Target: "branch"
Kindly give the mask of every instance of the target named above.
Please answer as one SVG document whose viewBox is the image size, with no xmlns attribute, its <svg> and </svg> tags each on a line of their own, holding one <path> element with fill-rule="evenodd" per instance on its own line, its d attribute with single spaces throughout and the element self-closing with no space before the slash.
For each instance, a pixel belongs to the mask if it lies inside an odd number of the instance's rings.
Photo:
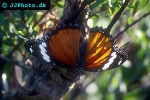
<svg viewBox="0 0 150 100">
<path fill-rule="evenodd" d="M 89 15 L 88 18 L 85 19 L 87 20 L 92 17 L 99 13 L 104 11 L 108 9 L 106 8 L 102 8 L 104 9 L 100 9 L 99 11 L 94 12 L 94 13 Z"/>
<path fill-rule="evenodd" d="M 149 11 L 146 13 L 138 19 L 134 21 L 134 22 L 129 25 L 126 25 L 125 29 L 120 32 L 115 36 L 112 38 L 112 42 L 113 41 L 118 37 L 121 35 L 131 27 L 142 20 L 143 19 L 149 15 L 150 15 L 150 11 Z"/>
<path fill-rule="evenodd" d="M 85 0 L 82 4 L 80 8 L 82 10 L 83 12 L 83 10 L 86 6 L 91 4 L 91 3 L 95 1 L 96 0 Z"/>
<path fill-rule="evenodd" d="M 65 22 L 65 23 L 74 22 L 75 20 L 78 19 L 78 18 L 83 12 L 85 10 L 86 6 L 90 5 L 92 2 L 94 2 L 95 0 L 85 0 L 84 2 L 82 2 L 81 6 L 77 10 L 75 8 L 77 8 L 77 6 L 72 7 L 72 5 L 69 5 L 68 8 L 66 7 L 66 9 L 64 10 L 64 14 L 63 14 L 64 16 L 63 15 L 61 19 L 63 20 L 61 22 Z M 71 16 L 68 15 L 71 14 Z M 68 12 L 66 13 L 66 11 Z M 80 17 L 81 19 L 83 19 Z M 78 5 L 80 5 L 78 4 Z M 67 13 L 69 13 L 67 14 Z M 68 11 L 69 11 L 69 12 Z M 83 16 L 84 17 L 84 16 Z"/>
<path fill-rule="evenodd" d="M 24 87 L 19 91 L 18 90 L 17 96 L 21 97 L 26 95 L 27 96 L 31 96 L 31 94 L 34 98 L 37 95 L 46 95 L 43 97 L 48 97 L 42 100 L 60 100 L 66 93 L 69 89 L 70 86 L 79 79 L 79 73 L 72 69 L 68 69 L 60 67 L 55 67 L 49 64 L 45 65 L 42 64 L 37 58 L 33 58 L 32 61 L 33 64 L 32 64 L 31 68 L 28 73 L 28 78 Z"/>
<path fill-rule="evenodd" d="M 6 57 L 4 55 L 0 54 L 0 59 L 2 59 L 8 62 L 10 62 L 17 65 L 23 69 L 26 70 L 30 69 L 29 68 L 29 67 L 23 63 L 19 61 L 14 60 Z"/>
<path fill-rule="evenodd" d="M 110 85 L 114 76 L 115 76 L 117 70 L 113 70 L 113 71 L 110 76 L 110 77 L 106 86 L 106 89 L 103 91 L 102 96 L 102 100 L 106 100 L 107 93 Z"/>
<path fill-rule="evenodd" d="M 13 56 L 12 55 L 22 43 L 23 42 L 18 42 L 13 48 L 7 55 L 9 57 Z"/>
<path fill-rule="evenodd" d="M 90 81 L 86 81 L 90 79 L 86 78 L 88 77 L 92 74 L 90 73 L 86 73 L 86 76 L 85 77 L 80 79 L 78 84 L 77 82 L 74 87 L 71 91 L 71 95 L 69 99 L 72 100 L 76 100 L 79 96 L 80 95 L 86 93 L 85 91 L 88 86 L 92 83 L 96 81 L 97 79 L 101 74 L 101 72 L 97 72 L 99 73 L 92 73 L 93 76 Z"/>
<path fill-rule="evenodd" d="M 25 17 L 24 11 L 22 9 L 21 11 L 21 18 L 23 22 L 24 27 L 27 31 L 28 30 L 27 21 Z"/>
<path fill-rule="evenodd" d="M 13 48 L 7 55 L 7 57 L 11 57 L 13 53 L 17 50 L 20 45 L 23 44 L 24 40 L 20 40 L 20 42 L 18 39 L 18 42 Z M 28 30 L 27 23 L 26 25 L 27 22 L 25 18 L 25 16 L 24 11 L 21 11 L 21 18 L 23 22 L 23 27 L 24 25 L 25 30 Z M 29 34 L 28 31 L 27 32 L 26 36 Z"/>
<path fill-rule="evenodd" d="M 35 26 L 49 13 L 49 10 L 47 11 L 43 14 L 39 20 L 34 23 L 33 28 L 33 30 Z"/>
<path fill-rule="evenodd" d="M 112 28 L 119 18 L 128 4 L 130 0 L 126 0 L 125 2 L 120 9 L 116 14 L 112 20 L 111 21 L 107 28 L 108 32 L 110 32 Z"/>
</svg>

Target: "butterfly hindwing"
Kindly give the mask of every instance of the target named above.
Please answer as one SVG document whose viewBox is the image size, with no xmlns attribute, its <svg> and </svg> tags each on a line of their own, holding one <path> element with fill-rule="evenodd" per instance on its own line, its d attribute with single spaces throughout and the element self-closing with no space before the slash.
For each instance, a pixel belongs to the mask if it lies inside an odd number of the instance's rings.
<svg viewBox="0 0 150 100">
<path fill-rule="evenodd" d="M 101 70 L 106 70 L 114 68 L 121 65 L 125 62 L 128 57 L 126 53 L 125 53 L 120 49 L 116 46 L 113 46 L 113 51 L 110 56 L 109 60 L 105 63 Z"/>
<path fill-rule="evenodd" d="M 37 58 L 43 62 L 50 63 L 51 62 L 51 58 L 49 53 L 48 50 L 48 46 L 46 41 L 48 40 L 44 37 L 45 38 L 39 39 L 37 39 L 27 40 L 24 45 L 28 52 L 32 54 L 33 56 Z"/>
<path fill-rule="evenodd" d="M 107 31 L 108 30 L 106 30 L 101 27 L 94 27 L 96 28 L 92 28 L 87 39 L 87 48 L 86 52 L 87 50 L 85 57 L 85 64 L 84 69 L 87 71 L 99 71 L 111 69 L 120 65 L 124 62 L 127 58 L 126 54 L 121 50 L 116 47 L 113 41 L 111 41 L 111 37 Z"/>
</svg>

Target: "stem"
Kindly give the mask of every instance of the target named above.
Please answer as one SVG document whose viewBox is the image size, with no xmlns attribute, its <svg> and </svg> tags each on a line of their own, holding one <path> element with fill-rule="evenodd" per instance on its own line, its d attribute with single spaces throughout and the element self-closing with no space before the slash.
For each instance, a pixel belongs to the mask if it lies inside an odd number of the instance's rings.
<svg viewBox="0 0 150 100">
<path fill-rule="evenodd" d="M 75 21 L 80 15 L 81 14 L 82 14 L 87 5 L 89 5 L 96 0 L 85 0 L 77 10 L 75 10 L 75 12 L 66 20 L 67 24 L 69 22 Z"/>
<path fill-rule="evenodd" d="M 119 18 L 124 10 L 128 4 L 130 0 L 126 0 L 125 2 L 120 9 L 116 14 L 112 20 L 111 21 L 107 28 L 108 32 L 110 32 L 112 28 Z"/>
<path fill-rule="evenodd" d="M 0 59 L 2 59 L 8 62 L 10 62 L 17 65 L 23 69 L 28 70 L 29 69 L 28 66 L 21 62 L 8 58 L 1 54 L 0 55 Z"/>
<path fill-rule="evenodd" d="M 131 27 L 142 20 L 143 19 L 149 15 L 150 15 L 150 11 L 149 11 L 146 13 L 138 19 L 136 20 L 132 23 L 128 25 L 126 25 L 125 29 L 120 32 L 115 36 L 112 38 L 113 41 L 118 37 L 121 35 Z"/>
<path fill-rule="evenodd" d="M 49 10 L 47 11 L 43 14 L 39 20 L 34 23 L 33 28 L 33 30 L 35 26 L 49 13 Z"/>
</svg>

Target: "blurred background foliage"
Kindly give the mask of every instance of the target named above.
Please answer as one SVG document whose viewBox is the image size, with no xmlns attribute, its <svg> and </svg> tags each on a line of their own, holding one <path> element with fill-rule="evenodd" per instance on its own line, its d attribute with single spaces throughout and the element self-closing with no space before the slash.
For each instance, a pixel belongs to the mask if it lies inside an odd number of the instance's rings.
<svg viewBox="0 0 150 100">
<path fill-rule="evenodd" d="M 108 71 L 91 73 L 81 77 L 78 84 L 74 84 L 74 88 L 69 91 L 64 97 L 64 100 L 126 100 L 146 100 L 150 99 L 150 16 L 148 16 L 135 25 L 127 31 L 122 36 L 117 39 L 117 45 L 121 47 L 121 46 L 130 41 L 130 43 L 125 46 L 125 51 L 128 52 L 129 58 L 123 65 L 118 68 L 113 69 Z M 40 10 L 23 10 L 25 11 L 17 10 L 13 11 L 13 10 L 0 11 L 0 73 L 1 77 L 0 80 L 1 90 L 0 95 L 1 97 L 6 95 L 15 93 L 19 88 L 25 84 L 27 77 L 27 73 L 26 66 L 23 67 L 17 66 L 21 63 L 25 63 L 30 55 L 25 49 L 23 45 L 24 41 L 16 35 L 19 35 L 29 39 L 34 38 L 38 38 L 42 36 L 45 32 L 54 29 L 63 13 L 63 11 L 65 4 L 64 0 L 51 0 L 51 7 L 50 11 Z M 88 12 L 85 22 L 89 27 L 100 26 L 106 28 L 110 22 L 114 15 L 120 8 L 122 4 L 125 0 L 98 0 L 93 3 L 89 5 Z M 133 22 L 140 17 L 145 13 L 149 11 L 150 5 L 150 0 L 131 0 L 130 4 L 127 7 L 118 21 L 115 25 L 111 32 L 112 36 L 116 34 L 125 28 L 125 27 Z"/>
</svg>

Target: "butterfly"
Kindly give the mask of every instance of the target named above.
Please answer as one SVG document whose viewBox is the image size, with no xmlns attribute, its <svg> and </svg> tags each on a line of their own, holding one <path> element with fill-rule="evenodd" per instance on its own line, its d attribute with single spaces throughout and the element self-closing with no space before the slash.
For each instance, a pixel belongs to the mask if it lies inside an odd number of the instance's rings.
<svg viewBox="0 0 150 100">
<path fill-rule="evenodd" d="M 106 31 L 108 30 L 101 28 L 103 27 L 95 27 L 90 30 L 90 32 L 85 35 L 83 31 L 83 27 L 77 24 L 74 24 L 70 23 L 68 24 L 64 24 L 57 26 L 55 30 L 50 33 L 47 34 L 40 39 L 30 39 L 26 41 L 24 45 L 27 51 L 37 58 L 43 63 L 47 63 L 62 66 L 60 67 L 72 68 L 76 69 L 80 71 L 92 71 L 90 72 L 101 71 L 111 69 L 121 65 L 125 62 L 128 57 L 127 54 L 117 47 L 112 39 L 111 35 Z"/>
</svg>

